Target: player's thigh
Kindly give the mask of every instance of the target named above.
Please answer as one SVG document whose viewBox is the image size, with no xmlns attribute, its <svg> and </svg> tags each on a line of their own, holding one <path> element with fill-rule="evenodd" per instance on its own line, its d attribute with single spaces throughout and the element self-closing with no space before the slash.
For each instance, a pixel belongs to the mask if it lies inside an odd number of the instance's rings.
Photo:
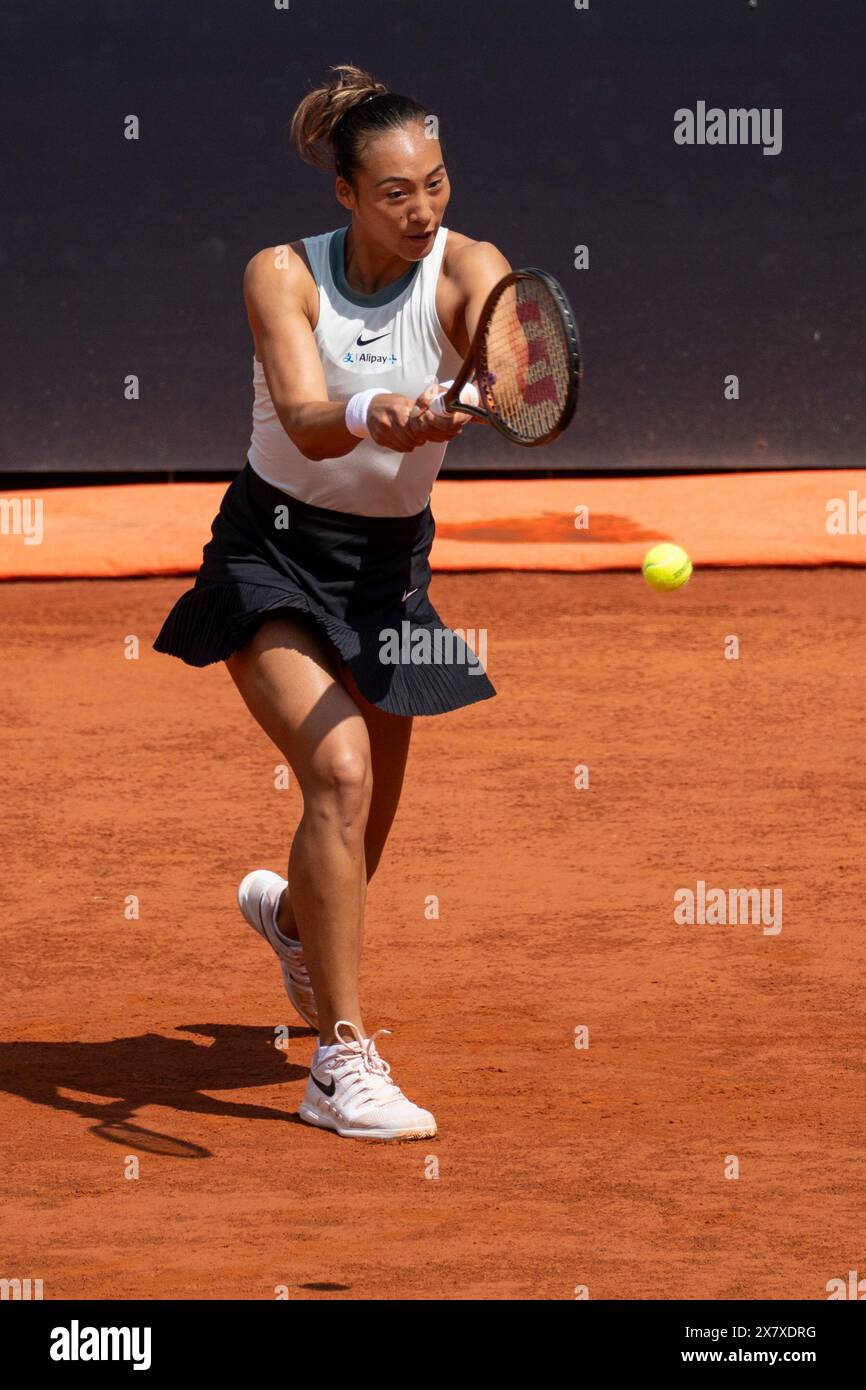
<svg viewBox="0 0 866 1390">
<path fill-rule="evenodd" d="M 254 718 L 288 760 L 305 796 L 332 787 L 367 789 L 372 778 L 370 745 L 366 725 L 358 706 L 338 674 L 338 662 L 327 642 L 302 620 L 282 617 L 264 621 L 246 646 L 227 659 L 226 666 Z"/>
</svg>

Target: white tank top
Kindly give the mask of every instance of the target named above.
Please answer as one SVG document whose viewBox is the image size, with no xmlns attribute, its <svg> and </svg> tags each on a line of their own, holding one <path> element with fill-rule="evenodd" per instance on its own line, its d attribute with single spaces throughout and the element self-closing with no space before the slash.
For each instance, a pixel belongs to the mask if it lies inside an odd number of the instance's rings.
<svg viewBox="0 0 866 1390">
<path fill-rule="evenodd" d="M 414 398 L 433 380 L 453 379 L 463 361 L 442 331 L 434 300 L 448 233 L 441 226 L 428 255 L 414 265 L 398 280 L 374 295 L 362 295 L 347 284 L 344 267 L 346 226 L 303 241 L 319 294 L 319 313 L 314 335 L 321 359 L 330 400 L 343 402 L 360 391 L 378 386 Z M 254 358 L 254 402 L 249 464 L 263 479 L 299 500 L 320 507 L 367 516 L 413 516 L 424 509 L 448 445 L 430 442 L 405 455 L 382 447 L 368 437 L 342 458 L 315 461 L 305 458 L 283 429 L 273 406 L 261 362 Z"/>
</svg>

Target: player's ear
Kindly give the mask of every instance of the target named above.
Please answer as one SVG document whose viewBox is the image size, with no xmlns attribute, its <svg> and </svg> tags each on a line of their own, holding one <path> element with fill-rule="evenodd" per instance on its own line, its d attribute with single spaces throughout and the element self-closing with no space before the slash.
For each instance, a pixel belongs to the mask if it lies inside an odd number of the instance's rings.
<svg viewBox="0 0 866 1390">
<path fill-rule="evenodd" d="M 351 186 L 345 179 L 338 177 L 335 183 L 335 195 L 339 203 L 345 208 L 350 211 L 354 211 L 357 205 L 357 201 L 355 193 Z"/>
</svg>

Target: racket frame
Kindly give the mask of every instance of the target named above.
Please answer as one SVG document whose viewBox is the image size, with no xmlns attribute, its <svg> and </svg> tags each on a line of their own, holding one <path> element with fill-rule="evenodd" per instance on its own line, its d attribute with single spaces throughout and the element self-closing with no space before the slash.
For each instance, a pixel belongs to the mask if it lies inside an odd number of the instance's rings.
<svg viewBox="0 0 866 1390">
<path fill-rule="evenodd" d="M 537 447 L 549 443 L 565 430 L 575 414 L 583 372 L 578 329 L 568 298 L 558 281 L 547 272 L 537 268 L 527 267 L 510 272 L 493 287 L 483 307 L 468 354 L 453 384 L 445 394 L 437 398 L 440 408 L 449 413 L 459 412 L 471 415 L 490 424 L 504 437 L 525 447 Z M 541 438 L 530 440 L 510 429 L 484 406 L 476 407 L 459 402 L 459 393 L 468 380 L 474 379 L 483 402 L 484 394 L 482 383 L 477 379 L 485 370 L 484 345 L 486 330 L 497 303 L 503 293 L 514 284 L 524 279 L 537 279 L 546 286 L 559 310 L 571 368 L 565 404 L 556 426 Z"/>
</svg>

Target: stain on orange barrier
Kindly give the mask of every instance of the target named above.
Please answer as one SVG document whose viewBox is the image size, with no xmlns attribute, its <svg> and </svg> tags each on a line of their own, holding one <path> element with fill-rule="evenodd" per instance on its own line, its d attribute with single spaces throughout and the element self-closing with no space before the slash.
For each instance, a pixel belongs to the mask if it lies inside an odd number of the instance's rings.
<svg viewBox="0 0 866 1390">
<path fill-rule="evenodd" d="M 433 569 L 588 571 L 638 568 L 647 548 L 656 541 L 673 540 L 684 547 L 698 566 L 866 564 L 866 537 L 851 526 L 840 536 L 828 531 L 828 507 L 864 487 L 864 474 L 851 470 L 631 478 L 442 481 L 432 494 L 437 533 L 432 555 Z M 225 487 L 223 483 L 157 483 L 39 490 L 35 478 L 33 492 L 0 493 L 0 579 L 117 577 L 188 574 L 196 571 Z"/>
<path fill-rule="evenodd" d="M 482 544 L 509 543 L 519 544 L 532 543 L 599 544 L 658 539 L 656 533 L 646 531 L 627 517 L 601 514 L 594 514 L 591 519 L 591 530 L 576 529 L 574 515 L 549 512 L 540 517 L 495 518 L 490 520 L 445 522 L 437 520 L 436 534 L 439 541 L 470 541 Z"/>
</svg>

